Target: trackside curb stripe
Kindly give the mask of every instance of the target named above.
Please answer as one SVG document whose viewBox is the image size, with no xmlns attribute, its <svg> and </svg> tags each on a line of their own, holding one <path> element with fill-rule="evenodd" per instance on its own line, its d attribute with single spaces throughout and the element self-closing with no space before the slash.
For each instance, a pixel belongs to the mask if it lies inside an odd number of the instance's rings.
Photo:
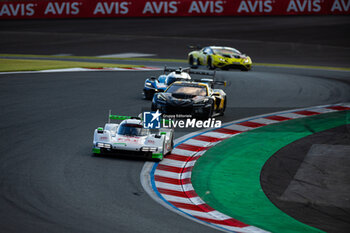
<svg viewBox="0 0 350 233">
<path fill-rule="evenodd" d="M 286 111 L 252 117 L 227 123 L 218 129 L 211 129 L 197 132 L 192 134 L 175 145 L 174 154 L 167 155 L 162 162 L 154 164 L 150 173 L 150 181 L 153 190 L 160 199 L 173 208 L 190 217 L 221 230 L 228 232 L 242 232 L 259 233 L 268 231 L 248 225 L 223 214 L 215 210 L 204 202 L 196 193 L 191 183 L 191 177 L 192 169 L 199 157 L 205 153 L 205 151 L 224 140 L 235 136 L 241 133 L 268 125 L 284 121 L 338 111 L 350 110 L 350 103 L 341 103 L 343 104 L 326 105 Z M 206 142 L 210 142 L 205 146 L 192 145 L 190 140 L 196 140 Z M 243 131 L 235 130 L 237 126 L 244 127 L 247 129 Z M 227 135 L 223 138 L 221 137 L 214 137 L 214 133 Z"/>
<path fill-rule="evenodd" d="M 94 71 L 150 71 L 161 70 L 161 68 L 151 67 L 123 67 L 121 68 L 76 68 L 56 69 L 47 70 L 31 71 L 24 71 L 4 72 L 0 72 L 0 74 L 13 74 L 32 73 L 45 73 L 64 72 L 75 72 Z"/>
</svg>

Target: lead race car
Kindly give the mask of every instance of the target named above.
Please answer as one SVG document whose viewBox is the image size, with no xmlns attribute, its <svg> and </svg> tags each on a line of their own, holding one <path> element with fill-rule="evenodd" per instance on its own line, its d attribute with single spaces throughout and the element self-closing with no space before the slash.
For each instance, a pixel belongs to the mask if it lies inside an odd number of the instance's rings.
<svg viewBox="0 0 350 233">
<path fill-rule="evenodd" d="M 149 159 L 162 160 L 164 156 L 172 151 L 174 144 L 174 130 L 171 128 L 160 128 L 158 133 L 152 133 L 150 129 L 144 128 L 143 121 L 140 117 L 122 116 L 109 114 L 109 120 L 104 127 L 99 127 L 94 131 L 93 144 L 93 148 L 92 150 L 95 155 L 104 154 L 119 154 L 129 156 L 136 156 L 145 157 Z M 121 124 L 111 123 L 110 119 L 117 120 L 121 120 Z"/>
<path fill-rule="evenodd" d="M 189 67 L 185 68 L 180 68 L 182 67 L 177 68 L 169 67 L 165 66 L 163 74 L 158 77 L 159 78 L 151 77 L 145 80 L 143 91 L 144 98 L 150 100 L 152 99 L 155 93 L 159 93 L 165 91 L 169 85 L 176 81 L 188 81 L 192 80 L 190 74 L 196 75 L 200 75 L 215 76 L 215 72 L 209 72 L 205 70 L 194 70 Z"/>
<path fill-rule="evenodd" d="M 209 46 L 201 48 L 199 47 L 191 46 L 191 48 L 195 48 L 196 50 L 189 53 L 188 56 L 188 60 L 189 64 L 192 68 L 196 68 L 201 65 L 205 65 L 210 69 L 221 68 L 219 69 L 224 69 L 237 68 L 243 71 L 247 71 L 251 70 L 252 66 L 252 61 L 250 57 L 242 53 L 236 49 L 230 47 L 216 46 Z"/>
</svg>

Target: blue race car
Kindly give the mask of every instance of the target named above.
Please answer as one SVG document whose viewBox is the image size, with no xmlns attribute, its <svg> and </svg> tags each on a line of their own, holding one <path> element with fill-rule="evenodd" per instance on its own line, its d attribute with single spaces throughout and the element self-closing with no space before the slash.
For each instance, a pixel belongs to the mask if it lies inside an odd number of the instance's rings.
<svg viewBox="0 0 350 233">
<path fill-rule="evenodd" d="M 153 98 L 154 94 L 160 92 L 164 92 L 170 84 L 171 84 L 176 81 L 190 81 L 191 79 L 190 74 L 189 76 L 190 70 L 190 68 L 177 68 L 179 69 L 167 67 L 165 65 L 164 69 L 164 73 L 157 78 L 153 77 L 148 78 L 145 82 L 143 91 L 144 97 L 145 99 L 150 100 Z"/>
</svg>

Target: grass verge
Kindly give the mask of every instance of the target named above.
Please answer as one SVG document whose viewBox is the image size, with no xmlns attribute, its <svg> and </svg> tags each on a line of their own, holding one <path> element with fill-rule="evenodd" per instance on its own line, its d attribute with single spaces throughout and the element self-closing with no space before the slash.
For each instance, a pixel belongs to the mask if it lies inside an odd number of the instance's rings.
<svg viewBox="0 0 350 233">
<path fill-rule="evenodd" d="M 64 61 L 50 60 L 45 60 L 13 59 L 0 59 L 0 72 L 26 71 L 34 71 L 54 69 L 75 68 L 120 68 L 143 67 L 139 65 L 135 65 L 115 64 L 104 63 L 86 62 Z"/>
<path fill-rule="evenodd" d="M 100 61 L 107 60 L 119 60 L 138 61 L 146 61 L 165 62 L 179 62 L 183 63 L 184 61 L 186 64 L 187 60 L 185 59 L 176 59 L 156 58 L 110 58 L 106 57 L 86 56 L 65 56 L 45 55 L 38 55 L 20 54 L 0 54 L 0 57 L 7 57 L 34 58 L 50 58 L 69 59 L 85 59 L 102 60 Z"/>
<path fill-rule="evenodd" d="M 168 62 L 183 63 L 187 63 L 187 60 L 183 59 L 178 59 L 156 58 L 104 58 L 92 56 L 66 56 L 44 55 L 40 55 L 18 54 L 0 54 L 0 57 L 11 58 L 34 58 L 42 59 L 46 58 L 53 59 L 72 59 L 101 60 L 102 63 L 104 59 L 105 60 L 114 60 L 135 61 Z M 261 63 L 253 63 L 253 66 L 277 67 L 284 68 L 288 68 L 311 69 L 324 70 L 345 71 L 350 71 L 350 67 L 331 67 L 325 66 L 305 65 L 283 64 Z M 111 65 L 107 67 L 112 67 Z"/>
</svg>

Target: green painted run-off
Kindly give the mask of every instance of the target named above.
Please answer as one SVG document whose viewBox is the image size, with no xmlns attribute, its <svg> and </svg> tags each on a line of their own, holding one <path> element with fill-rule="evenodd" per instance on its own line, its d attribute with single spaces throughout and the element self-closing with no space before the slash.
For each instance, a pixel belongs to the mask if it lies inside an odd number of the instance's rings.
<svg viewBox="0 0 350 233">
<path fill-rule="evenodd" d="M 312 134 L 350 123 L 350 111 L 331 113 L 297 119 L 270 125 L 240 134 L 224 141 L 207 151 L 196 163 L 192 172 L 192 183 L 198 195 L 208 204 L 215 209 L 247 224 L 255 226 L 271 232 L 284 233 L 317 232 L 322 232 L 322 231 L 302 223 L 296 220 L 283 212 L 272 203 L 271 203 L 262 190 L 260 183 L 260 173 L 263 166 L 268 159 L 276 152 L 283 147 L 299 139 Z"/>
</svg>

